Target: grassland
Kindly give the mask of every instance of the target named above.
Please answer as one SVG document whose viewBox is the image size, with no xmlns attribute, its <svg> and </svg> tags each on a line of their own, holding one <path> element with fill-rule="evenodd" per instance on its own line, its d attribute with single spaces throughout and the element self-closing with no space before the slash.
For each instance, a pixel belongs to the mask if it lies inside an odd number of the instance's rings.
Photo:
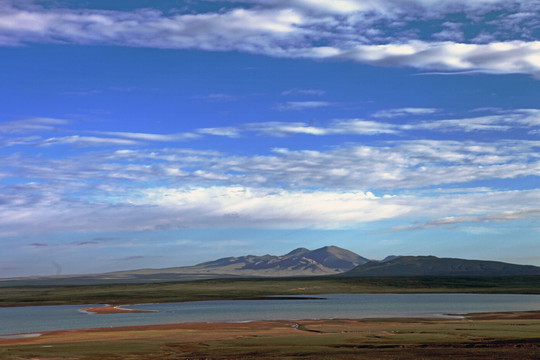
<svg viewBox="0 0 540 360">
<path fill-rule="evenodd" d="M 0 339 L 0 359 L 20 360 L 25 359 L 79 359 L 83 360 L 120 359 L 142 360 L 169 359 L 384 359 L 435 359 L 448 358 L 471 359 L 540 359 L 540 312 L 471 315 L 464 319 L 386 319 L 344 320 L 275 321 L 246 323 L 210 324 L 201 323 L 73 330 L 45 332 L 41 337 Z M 312 295 L 330 293 L 519 293 L 540 294 L 540 276 L 526 277 L 424 277 L 352 278 L 326 277 L 263 279 L 224 279 L 146 284 L 129 284 L 49 287 L 41 286 L 3 287 L 0 293 L 0 306 L 104 303 L 113 304 L 229 299 L 255 299 L 273 295 Z"/>
<path fill-rule="evenodd" d="M 62 305 L 67 304 L 121 304 L 231 299 L 256 299 L 274 295 L 307 295 L 335 293 L 499 293 L 540 294 L 540 276 L 506 277 L 383 277 L 347 278 L 327 277 L 286 278 L 271 278 L 221 279 L 177 282 L 142 284 L 123 284 L 72 286 L 33 286 L 3 287 L 0 292 L 0 306 Z"/>
<path fill-rule="evenodd" d="M 184 324 L 61 331 L 45 333 L 40 337 L 20 339 L 0 339 L 0 359 L 79 359 L 83 360 L 114 359 L 146 360 L 167 359 L 322 359 L 436 359 L 446 358 L 467 359 L 538 359 L 540 355 L 540 321 L 538 312 L 525 317 L 508 314 L 493 315 L 489 318 L 471 318 L 460 320 L 413 319 L 343 320 L 277 321 L 224 324 Z"/>
</svg>

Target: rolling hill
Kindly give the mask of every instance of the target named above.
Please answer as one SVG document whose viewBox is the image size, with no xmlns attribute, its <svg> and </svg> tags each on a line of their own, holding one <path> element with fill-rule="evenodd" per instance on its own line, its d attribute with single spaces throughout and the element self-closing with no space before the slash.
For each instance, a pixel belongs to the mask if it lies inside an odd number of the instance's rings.
<svg viewBox="0 0 540 360">
<path fill-rule="evenodd" d="M 519 265 L 493 261 L 469 260 L 453 258 L 440 258 L 433 256 L 398 256 L 385 261 L 372 261 L 362 264 L 351 270 L 341 275 L 344 276 L 354 277 L 373 276 L 515 276 L 540 275 L 540 267 L 525 265 Z"/>
</svg>

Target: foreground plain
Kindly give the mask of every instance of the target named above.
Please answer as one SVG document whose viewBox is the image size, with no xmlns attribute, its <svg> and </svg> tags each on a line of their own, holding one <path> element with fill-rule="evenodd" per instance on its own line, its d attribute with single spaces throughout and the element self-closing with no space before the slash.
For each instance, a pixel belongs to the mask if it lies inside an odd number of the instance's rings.
<svg viewBox="0 0 540 360">
<path fill-rule="evenodd" d="M 468 359 L 538 359 L 540 355 L 540 312 L 535 312 L 471 315 L 463 319 L 385 319 L 345 320 L 272 321 L 244 323 L 221 323 L 217 324 L 199 323 L 60 331 L 48 332 L 39 337 L 11 339 L 0 339 L 0 359 L 20 360 L 25 359 L 76 359 L 87 360 L 116 359 L 147 360 L 168 359 L 409 359 L 436 359 L 445 358 Z"/>
<path fill-rule="evenodd" d="M 90 329 L 44 332 L 40 337 L 0 339 L 0 359 L 21 360 L 37 359 L 44 360 L 74 360 L 129 359 L 133 360 L 214 359 L 413 359 L 540 359 L 540 312 L 473 314 L 461 319 L 393 319 L 277 321 L 242 323 L 198 323 Z M 328 277 L 264 279 L 230 279 L 144 284 L 128 284 L 81 286 L 38 286 L 4 287 L 0 293 L 0 306 L 107 303 L 112 305 L 138 303 L 230 299 L 257 299 L 272 295 L 309 295 L 331 293 L 501 293 L 540 294 L 540 277 L 536 276 L 518 277 L 426 277 L 350 278 Z"/>
</svg>

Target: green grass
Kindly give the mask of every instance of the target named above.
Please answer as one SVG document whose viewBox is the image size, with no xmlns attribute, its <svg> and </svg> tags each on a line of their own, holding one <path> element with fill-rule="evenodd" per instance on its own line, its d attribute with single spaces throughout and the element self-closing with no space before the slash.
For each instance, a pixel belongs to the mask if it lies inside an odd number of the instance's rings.
<svg viewBox="0 0 540 360">
<path fill-rule="evenodd" d="M 168 360 L 177 359 L 404 359 L 438 359 L 445 358 L 468 359 L 536 359 L 540 351 L 540 320 L 461 321 L 449 320 L 394 320 L 388 319 L 375 322 L 371 320 L 353 322 L 327 321 L 320 324 L 308 323 L 304 329 L 317 329 L 319 332 L 299 331 L 285 335 L 278 332 L 268 333 L 250 330 L 235 334 L 233 339 L 211 339 L 206 331 L 196 340 L 188 340 L 183 331 L 163 333 L 161 337 L 141 338 L 134 340 L 128 332 L 111 330 L 111 341 L 88 341 L 84 338 L 73 339 L 68 336 L 64 342 L 58 342 L 23 345 L 0 346 L 0 359 L 81 359 L 88 360 L 111 359 L 151 360 L 158 359 Z"/>
<path fill-rule="evenodd" d="M 124 284 L 44 287 L 36 286 L 2 288 L 0 292 L 0 306 L 20 306 L 106 303 L 113 304 L 163 302 L 175 302 L 205 300 L 236 299 L 256 299 L 273 295 L 309 295 L 335 293 L 507 293 L 540 294 L 540 276 L 518 277 L 377 277 L 351 278 L 329 277 L 221 279 L 179 282 L 140 284 Z"/>
</svg>

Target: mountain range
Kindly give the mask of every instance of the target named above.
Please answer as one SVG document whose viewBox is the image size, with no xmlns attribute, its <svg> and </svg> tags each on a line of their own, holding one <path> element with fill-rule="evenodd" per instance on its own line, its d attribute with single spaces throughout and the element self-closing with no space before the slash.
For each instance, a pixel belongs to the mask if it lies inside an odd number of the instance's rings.
<svg viewBox="0 0 540 360">
<path fill-rule="evenodd" d="M 334 246 L 327 246 L 314 250 L 299 248 L 281 256 L 267 255 L 259 256 L 251 255 L 236 257 L 228 257 L 191 266 L 156 269 L 145 269 L 86 275 L 66 275 L 12 279 L 0 279 L 0 286 L 60 284 L 64 285 L 77 284 L 153 282 L 191 280 L 229 277 L 275 277 L 298 276 L 315 276 L 330 275 L 351 277 L 378 276 L 509 276 L 540 275 L 540 267 L 492 261 L 458 259 L 454 258 L 440 258 L 433 256 L 389 256 L 383 260 L 370 260 L 351 251 Z"/>
<path fill-rule="evenodd" d="M 348 250 L 343 249 L 335 246 L 328 246 L 314 250 L 309 250 L 305 248 L 299 248 L 292 251 L 285 255 L 279 256 L 266 255 L 262 256 L 254 256 L 230 257 L 200 264 L 196 266 L 204 272 L 211 272 L 228 273 L 232 275 L 244 274 L 247 275 L 270 276 L 290 276 L 321 275 L 341 273 L 348 271 L 359 265 L 364 264 L 371 261 Z"/>
</svg>

